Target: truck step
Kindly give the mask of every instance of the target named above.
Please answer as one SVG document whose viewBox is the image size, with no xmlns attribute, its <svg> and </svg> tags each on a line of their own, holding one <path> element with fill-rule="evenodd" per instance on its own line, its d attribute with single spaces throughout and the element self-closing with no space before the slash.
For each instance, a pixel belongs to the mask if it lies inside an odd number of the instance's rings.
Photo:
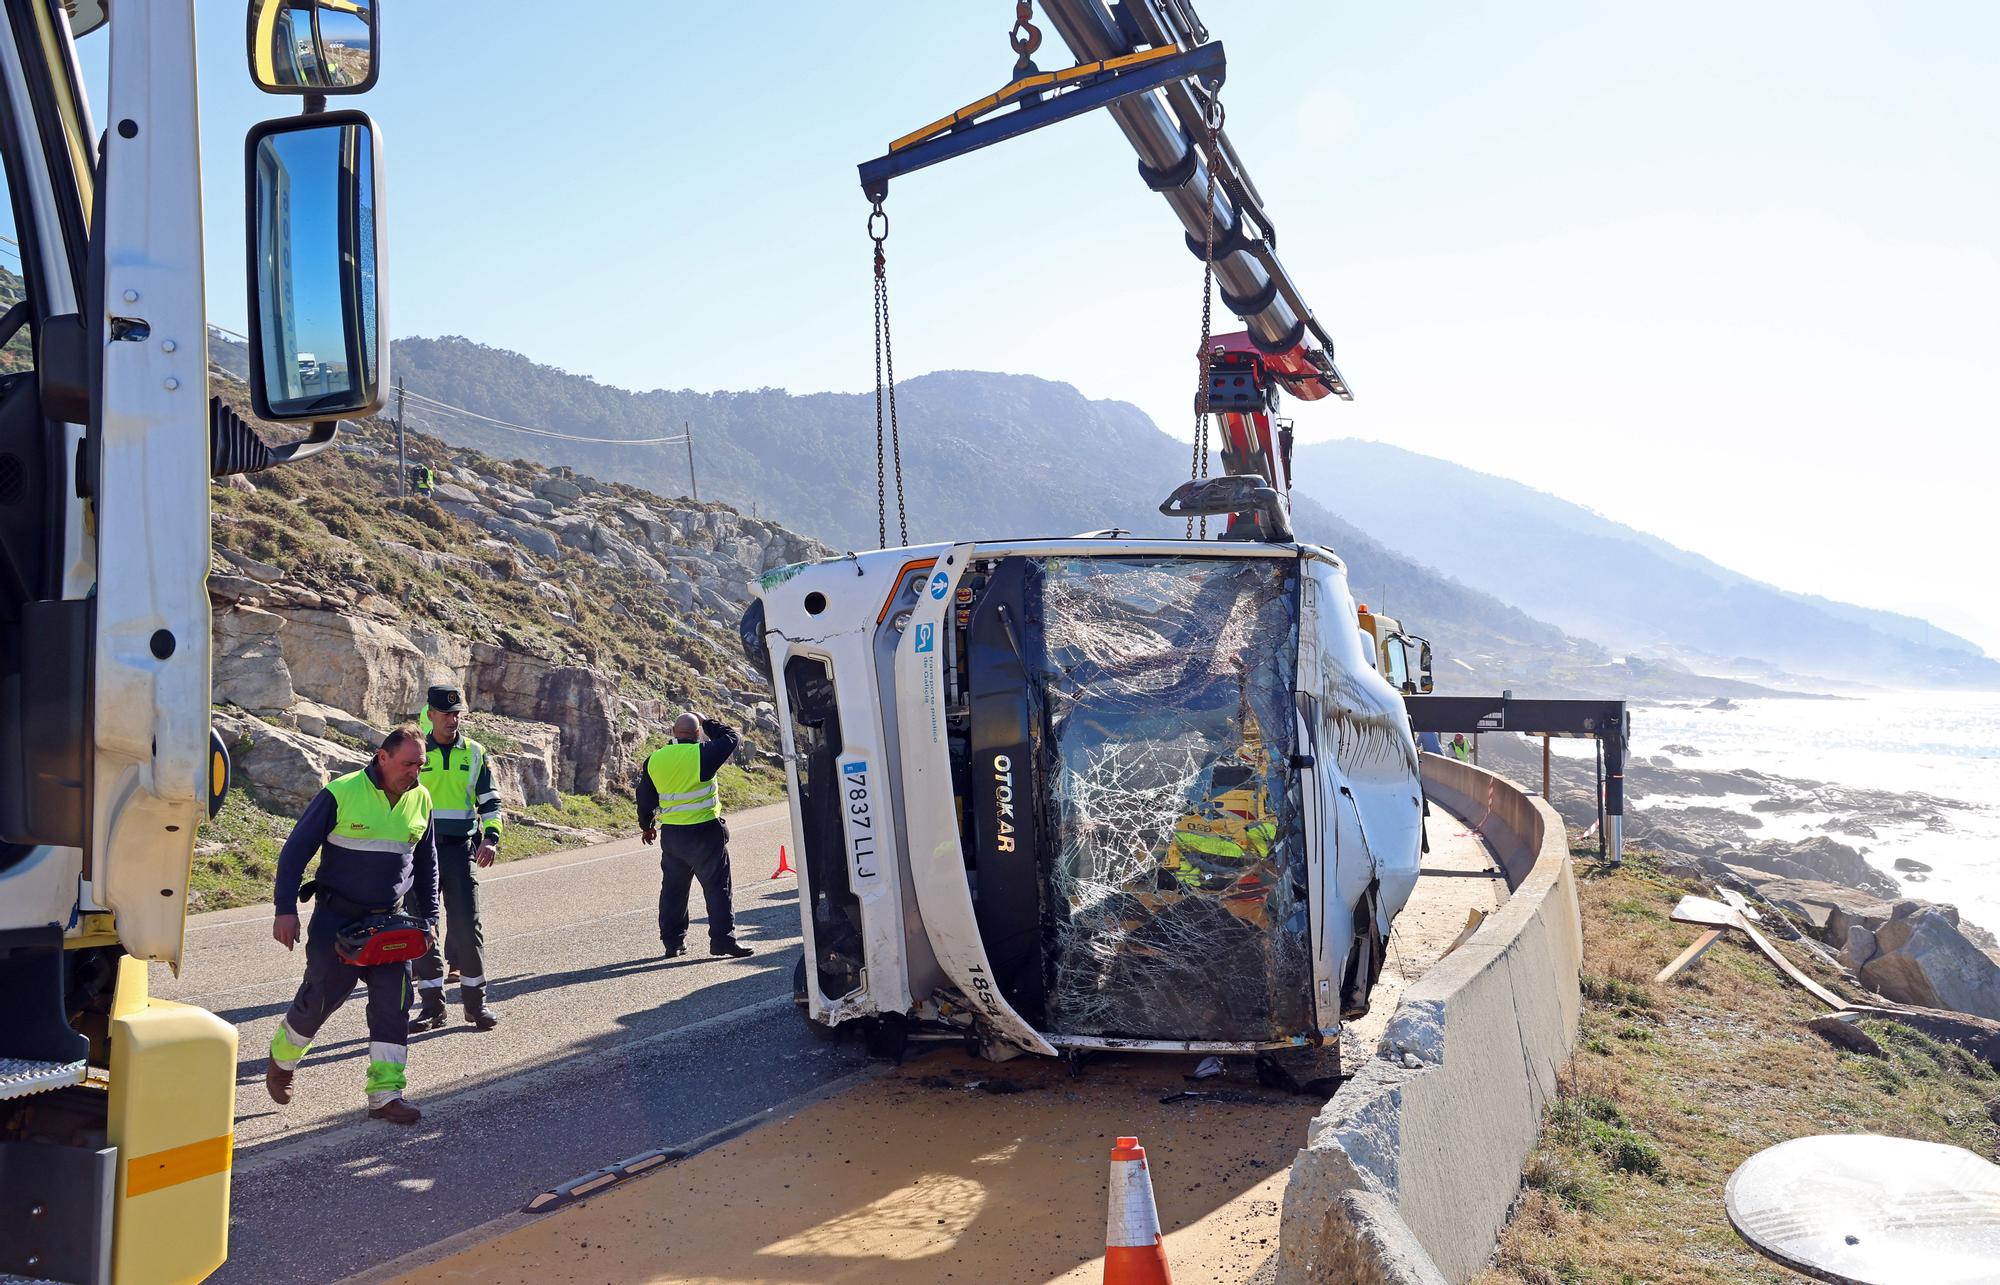
<svg viewBox="0 0 2000 1285">
<path fill-rule="evenodd" d="M 45 1061 L 16 1058 L 0 1058 L 0 1101 L 85 1082 L 86 1062 L 81 1059 L 73 1062 Z"/>
</svg>

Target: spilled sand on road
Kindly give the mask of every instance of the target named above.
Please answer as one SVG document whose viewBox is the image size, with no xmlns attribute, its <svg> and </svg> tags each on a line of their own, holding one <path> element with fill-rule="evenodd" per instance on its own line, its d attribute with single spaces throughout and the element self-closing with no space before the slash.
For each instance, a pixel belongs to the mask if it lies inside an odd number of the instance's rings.
<svg viewBox="0 0 2000 1285">
<path fill-rule="evenodd" d="M 1244 1058 L 1222 1077 L 1189 1083 L 1194 1057 L 1136 1056 L 1092 1062 L 1076 1077 L 1061 1062 L 1029 1057 L 994 1065 L 950 1049 L 929 1054 L 714 1148 L 415 1271 L 403 1281 L 788 1283 L 811 1282 L 1061 1281 L 1074 1285 L 1101 1280 L 1109 1150 L 1119 1134 L 1136 1134 L 1146 1147 L 1170 1261 L 1182 1281 L 1247 1282 L 1276 1252 L 1285 1178 L 1321 1100 L 1258 1087 Z M 1495 866 L 1468 822 L 1432 808 L 1429 844 L 1416 896 L 1400 916 L 1371 1014 L 1343 1032 L 1342 1051 L 1349 1064 L 1368 1055 L 1404 989 L 1440 958 L 1465 926 L 1469 909 L 1489 910 L 1505 897 L 1504 883 L 1473 874 Z M 1160 1102 L 1185 1089 L 1214 1096 Z"/>
<path fill-rule="evenodd" d="M 932 1053 L 778 1122 L 411 1274 L 408 1281 L 504 1281 L 868 1282 L 1003 1281 L 1096 1279 L 1101 1271 L 1109 1151 L 1120 1133 L 1143 1139 L 1175 1270 L 1190 1280 L 1242 1280 L 1275 1250 L 1284 1176 L 1318 1103 L 1231 1077 L 1187 1085 L 1192 1059 L 1154 1057 L 1093 1064 L 1075 1078 L 1061 1062 L 1025 1058 L 995 1066 L 952 1050 Z M 1186 1087 L 1219 1095 L 1164 1104 L 1158 1100 Z"/>
</svg>

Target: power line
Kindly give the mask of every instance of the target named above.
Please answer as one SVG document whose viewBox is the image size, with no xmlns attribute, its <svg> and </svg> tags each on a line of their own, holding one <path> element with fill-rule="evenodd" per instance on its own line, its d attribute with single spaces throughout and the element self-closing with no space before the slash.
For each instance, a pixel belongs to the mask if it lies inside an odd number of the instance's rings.
<svg viewBox="0 0 2000 1285">
<path fill-rule="evenodd" d="M 434 409 L 464 416 L 504 429 L 549 439 L 584 443 L 628 446 L 678 444 L 692 440 L 690 434 L 644 439 L 626 439 L 594 437 L 566 434 L 495 418 L 412 390 L 404 390 L 408 399 L 425 404 Z M 248 336 L 209 322 L 210 329 L 247 344 Z"/>
<path fill-rule="evenodd" d="M 494 418 L 411 390 L 407 394 L 410 400 L 423 403 L 435 409 L 458 414 L 509 430 L 551 439 L 585 443 L 630 446 L 664 444 L 677 444 L 688 440 L 687 434 L 645 439 L 627 439 L 592 437 L 566 434 Z"/>
</svg>

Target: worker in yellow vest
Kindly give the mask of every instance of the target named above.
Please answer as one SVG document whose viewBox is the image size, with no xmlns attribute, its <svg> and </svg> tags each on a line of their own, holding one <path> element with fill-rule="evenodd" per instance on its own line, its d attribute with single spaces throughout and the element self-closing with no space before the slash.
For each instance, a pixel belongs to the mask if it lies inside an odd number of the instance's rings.
<svg viewBox="0 0 2000 1285">
<path fill-rule="evenodd" d="M 734 728 L 690 713 L 681 714 L 673 726 L 671 740 L 647 757 L 636 785 L 638 819 L 644 843 L 660 842 L 662 878 L 658 915 L 659 932 L 666 959 L 685 954 L 690 884 L 699 881 L 705 898 L 711 956 L 741 958 L 754 953 L 734 940 L 728 841 L 716 773 L 735 751 L 741 739 Z"/>
<path fill-rule="evenodd" d="M 413 723 L 391 730 L 365 769 L 335 778 L 312 799 L 279 854 L 274 891 L 273 939 L 292 950 L 300 938 L 299 901 L 315 902 L 306 937 L 305 979 L 271 1040 L 266 1089 L 278 1104 L 290 1103 L 295 1070 L 324 1022 L 362 982 L 367 986 L 368 1059 L 364 1081 L 370 1117 L 402 1125 L 416 1124 L 422 1113 L 405 1101 L 411 961 L 423 954 L 425 930 L 435 932 L 439 888 L 430 796 L 419 779 L 425 758 L 423 736 Z M 305 868 L 317 856 L 315 879 L 302 885 Z"/>
<path fill-rule="evenodd" d="M 486 1004 L 485 944 L 476 870 L 493 865 L 503 830 L 502 806 L 485 747 L 465 732 L 460 723 L 467 707 L 460 689 L 448 686 L 430 686 L 422 725 L 427 723 L 426 758 L 421 781 L 432 797 L 445 928 L 442 950 L 435 944 L 415 969 L 421 1008 L 414 1022 L 415 1030 L 440 1029 L 447 1023 L 445 961 L 459 973 L 459 991 L 466 1022 L 482 1032 L 495 1028 L 500 1014 Z"/>
</svg>

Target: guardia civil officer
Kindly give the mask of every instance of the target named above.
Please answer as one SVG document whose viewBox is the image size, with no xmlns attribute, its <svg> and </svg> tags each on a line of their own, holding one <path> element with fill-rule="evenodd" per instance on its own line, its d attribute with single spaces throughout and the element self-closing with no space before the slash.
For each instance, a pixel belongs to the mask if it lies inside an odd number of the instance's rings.
<svg viewBox="0 0 2000 1285">
<path fill-rule="evenodd" d="M 466 1020 L 480 1031 L 492 1030 L 499 1020 L 497 1012 L 485 1006 L 486 974 L 476 871 L 494 863 L 503 826 L 502 810 L 485 748 L 462 730 L 460 723 L 466 707 L 459 689 L 433 685 L 427 695 L 429 730 L 421 782 L 431 795 L 444 917 L 443 954 L 435 943 L 416 968 L 417 988 L 422 1006 L 415 1020 L 416 1029 L 440 1029 L 447 1022 L 445 960 L 460 974 L 460 995 Z"/>
<path fill-rule="evenodd" d="M 689 713 L 680 714 L 673 727 L 673 739 L 648 757 L 636 784 L 638 818 L 644 843 L 660 842 L 662 874 L 658 921 L 665 957 L 673 958 L 685 953 L 690 882 L 700 882 L 706 905 L 711 955 L 741 958 L 754 953 L 734 940 L 727 830 L 715 774 L 737 748 L 741 737 L 732 727 Z"/>
<path fill-rule="evenodd" d="M 369 1048 L 365 1085 L 370 1117 L 404 1125 L 417 1123 L 421 1113 L 405 1101 L 410 959 L 361 966 L 342 959 L 336 938 L 347 944 L 359 925 L 407 906 L 407 913 L 434 931 L 439 885 L 429 794 L 419 780 L 424 761 L 423 735 L 413 723 L 392 729 L 365 769 L 336 778 L 314 797 L 281 850 L 275 882 L 273 938 L 291 950 L 300 937 L 297 901 L 310 898 L 315 905 L 306 935 L 305 979 L 272 1039 L 266 1079 L 268 1094 L 281 1105 L 291 1101 L 294 1072 L 322 1025 L 359 984 L 366 983 Z M 305 867 L 318 856 L 315 880 L 301 886 Z"/>
</svg>

